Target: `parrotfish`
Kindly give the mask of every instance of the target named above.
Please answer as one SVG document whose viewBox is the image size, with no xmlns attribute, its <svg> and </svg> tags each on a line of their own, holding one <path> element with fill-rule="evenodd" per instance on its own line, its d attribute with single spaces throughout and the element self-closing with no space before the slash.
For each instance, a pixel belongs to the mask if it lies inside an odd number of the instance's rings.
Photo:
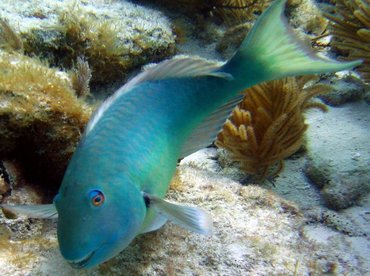
<svg viewBox="0 0 370 276">
<path fill-rule="evenodd" d="M 317 56 L 308 48 L 303 47 L 291 30 L 284 15 L 285 0 L 276 0 L 258 19 L 238 50 L 228 62 L 221 63 L 190 56 L 178 56 L 149 67 L 130 80 L 103 103 L 92 116 L 69 163 L 59 190 L 52 204 L 28 206 L 22 205 L 15 206 L 1 205 L 4 209 L 38 218 L 57 218 L 57 234 L 61 254 L 73 268 L 91 268 L 112 258 L 128 246 L 137 235 L 158 229 L 169 220 L 197 233 L 210 235 L 212 231 L 212 220 L 209 214 L 199 208 L 169 202 L 163 199 L 176 169 L 178 159 L 210 144 L 214 139 L 232 110 L 242 98 L 240 91 L 261 82 L 289 76 L 334 72 L 354 67 L 362 61 L 341 63 Z"/>
</svg>

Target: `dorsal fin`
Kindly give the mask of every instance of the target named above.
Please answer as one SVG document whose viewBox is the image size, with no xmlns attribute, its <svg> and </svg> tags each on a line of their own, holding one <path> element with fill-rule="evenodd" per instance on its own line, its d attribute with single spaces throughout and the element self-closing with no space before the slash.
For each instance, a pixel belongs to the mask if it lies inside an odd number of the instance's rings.
<svg viewBox="0 0 370 276">
<path fill-rule="evenodd" d="M 183 146 L 180 155 L 180 159 L 203 148 L 211 144 L 215 139 L 217 135 L 220 131 L 227 118 L 230 116 L 232 111 L 236 106 L 243 98 L 243 94 L 240 94 L 234 97 L 225 104 L 221 106 L 215 111 L 205 118 L 202 121 L 192 132 L 190 136 L 187 140 Z"/>
<path fill-rule="evenodd" d="M 172 58 L 173 59 L 166 60 L 158 64 L 151 64 L 144 66 L 142 75 L 140 74 L 142 78 L 140 82 L 147 80 L 156 80 L 174 78 L 196 77 L 201 76 L 213 76 L 226 78 L 230 78 L 232 75 L 222 72 L 217 72 L 225 63 L 223 62 L 213 61 L 194 56 L 179 55 Z"/>
<path fill-rule="evenodd" d="M 87 135 L 93 128 L 104 113 L 115 100 L 141 83 L 152 80 L 158 80 L 174 78 L 183 78 L 205 76 L 212 76 L 230 79 L 233 79 L 230 74 L 218 71 L 225 64 L 221 62 L 207 60 L 199 57 L 193 57 L 180 55 L 174 57 L 171 59 L 163 61 L 158 64 L 146 66 L 143 71 L 133 78 L 118 90 L 110 97 L 95 111 L 86 128 L 85 135 Z"/>
</svg>

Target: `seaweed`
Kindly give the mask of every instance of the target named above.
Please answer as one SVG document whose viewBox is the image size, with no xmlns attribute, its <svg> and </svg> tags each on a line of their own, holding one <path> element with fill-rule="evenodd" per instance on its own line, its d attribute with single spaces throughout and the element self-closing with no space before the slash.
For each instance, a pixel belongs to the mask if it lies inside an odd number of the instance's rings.
<svg viewBox="0 0 370 276">
<path fill-rule="evenodd" d="M 212 3 L 211 8 L 212 6 L 213 13 L 217 14 L 227 25 L 232 26 L 243 23 L 248 22 L 254 21 L 258 15 L 262 13 L 270 4 L 272 0 L 265 0 L 261 1 L 253 0 L 215 0 L 210 2 Z"/>
<path fill-rule="evenodd" d="M 269 0 L 258 1 L 256 0 L 213 0 L 213 6 L 214 12 L 218 14 L 224 21 L 227 25 L 231 26 L 248 22 L 252 22 L 256 20 L 257 16 L 261 14 L 270 4 L 273 1 Z"/>
<path fill-rule="evenodd" d="M 210 19 L 211 17 L 215 21 L 226 25 L 230 27 L 249 21 L 254 21 L 257 17 L 260 14 L 268 7 L 272 0 L 264 0 L 260 1 L 254 0 L 209 0 L 205 1 L 189 0 L 178 0 L 174 1 L 164 0 L 156 0 L 159 6 L 175 10 L 188 15 L 190 17 L 199 19 L 199 17 Z M 146 1 L 150 3 L 154 1 Z"/>
<path fill-rule="evenodd" d="M 58 21 L 55 25 L 42 29 L 34 29 L 30 32 L 23 35 L 25 53 L 30 56 L 35 55 L 47 60 L 52 66 L 67 69 L 72 69 L 76 60 L 80 57 L 85 57 L 89 62 L 89 66 L 92 72 L 92 76 L 91 80 L 92 84 L 106 84 L 113 81 L 123 81 L 129 72 L 148 62 L 155 62 L 175 53 L 175 45 L 163 43 L 163 39 L 155 39 L 144 27 L 141 29 L 140 25 L 132 27 L 124 26 L 120 19 L 113 16 L 105 16 L 93 12 L 81 5 L 75 3 L 67 8 L 57 11 Z"/>
<path fill-rule="evenodd" d="M 333 36 L 331 44 L 333 48 L 338 50 L 344 60 L 352 60 L 363 59 L 363 64 L 358 67 L 357 70 L 360 74 L 366 83 L 370 83 L 370 4 L 368 0 L 357 0 L 353 1 L 343 0 L 336 0 L 336 15 L 327 13 L 324 15 L 331 21 L 329 27 L 330 32 Z"/>
<path fill-rule="evenodd" d="M 0 18 L 0 48 L 12 51 L 23 51 L 23 42 L 21 38 L 17 33 L 9 24 L 7 20 Z"/>
<path fill-rule="evenodd" d="M 85 97 L 90 95 L 90 90 L 89 83 L 91 79 L 92 75 L 91 68 L 90 70 L 89 63 L 82 57 L 78 57 L 76 64 L 76 66 L 73 71 L 71 75 L 72 83 L 74 89 L 78 97 Z"/>
<path fill-rule="evenodd" d="M 309 108 L 318 108 L 326 112 L 326 106 L 319 102 L 311 101 L 312 97 L 328 91 L 328 87 L 323 85 L 317 84 L 307 88 L 303 88 L 306 83 L 314 77 L 307 77 L 297 78 L 292 77 L 271 81 L 254 86 L 244 91 L 245 96 L 243 100 L 234 110 L 230 118 L 226 122 L 222 131 L 217 137 L 216 146 L 227 149 L 231 154 L 232 159 L 240 162 L 241 168 L 248 173 L 253 175 L 257 181 L 276 176 L 283 168 L 283 159 L 288 157 L 297 151 L 302 145 L 304 140 L 304 136 L 307 126 L 304 121 L 303 112 Z M 275 171 L 270 171 L 276 165 Z"/>
<path fill-rule="evenodd" d="M 50 186 L 57 186 L 62 177 L 68 161 L 72 154 L 93 109 L 76 97 L 71 81 L 66 73 L 51 68 L 45 63 L 35 58 L 31 58 L 19 53 L 0 52 L 0 158 L 15 158 L 23 163 L 32 175 L 39 178 Z"/>
</svg>

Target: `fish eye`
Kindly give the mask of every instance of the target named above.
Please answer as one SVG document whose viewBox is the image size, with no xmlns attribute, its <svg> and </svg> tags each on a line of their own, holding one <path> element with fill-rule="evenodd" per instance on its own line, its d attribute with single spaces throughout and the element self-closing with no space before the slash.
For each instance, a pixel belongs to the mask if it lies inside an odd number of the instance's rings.
<svg viewBox="0 0 370 276">
<path fill-rule="evenodd" d="M 105 197 L 103 193 L 99 190 L 91 190 L 89 194 L 91 203 L 92 205 L 97 207 L 101 206 L 104 202 L 105 201 Z"/>
</svg>

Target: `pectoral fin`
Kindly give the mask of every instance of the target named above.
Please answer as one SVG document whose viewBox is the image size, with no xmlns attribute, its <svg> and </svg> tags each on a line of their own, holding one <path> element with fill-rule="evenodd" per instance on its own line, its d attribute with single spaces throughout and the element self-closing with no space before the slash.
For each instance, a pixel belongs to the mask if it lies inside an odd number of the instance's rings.
<svg viewBox="0 0 370 276">
<path fill-rule="evenodd" d="M 0 205 L 1 208 L 17 215 L 24 215 L 30 218 L 31 218 L 54 219 L 58 217 L 58 214 L 54 204 L 50 204 L 30 205 L 12 205 L 2 204 L 4 205 Z"/>
<path fill-rule="evenodd" d="M 167 221 L 167 219 L 166 217 L 162 215 L 157 212 L 157 213 L 155 217 L 151 223 L 145 228 L 141 230 L 141 233 L 145 233 L 150 232 L 157 230 L 163 226 Z"/>
<path fill-rule="evenodd" d="M 158 212 L 158 213 L 174 223 L 179 225 L 191 231 L 201 234 L 207 235 L 211 235 L 212 233 L 213 224 L 211 216 L 200 208 L 182 205 L 171 203 L 167 201 L 156 196 L 144 193 L 144 197 L 150 208 L 155 208 Z"/>
</svg>

